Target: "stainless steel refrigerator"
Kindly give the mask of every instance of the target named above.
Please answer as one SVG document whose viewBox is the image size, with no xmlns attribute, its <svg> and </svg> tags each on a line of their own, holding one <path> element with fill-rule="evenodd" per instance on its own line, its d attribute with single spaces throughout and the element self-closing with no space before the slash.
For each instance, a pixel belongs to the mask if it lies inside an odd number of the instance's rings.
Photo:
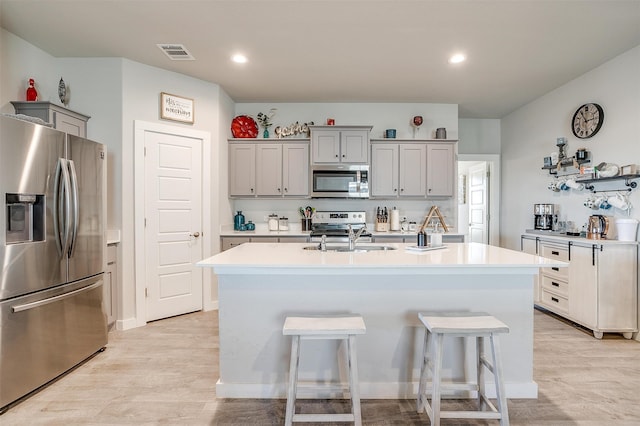
<svg viewBox="0 0 640 426">
<path fill-rule="evenodd" d="M 103 145 L 40 125 L 5 116 L 0 117 L 0 245 L 0 412 L 12 403 L 65 372 L 103 348 L 107 342 L 107 323 L 102 303 L 105 239 L 104 187 L 105 183 L 105 151 Z"/>
</svg>

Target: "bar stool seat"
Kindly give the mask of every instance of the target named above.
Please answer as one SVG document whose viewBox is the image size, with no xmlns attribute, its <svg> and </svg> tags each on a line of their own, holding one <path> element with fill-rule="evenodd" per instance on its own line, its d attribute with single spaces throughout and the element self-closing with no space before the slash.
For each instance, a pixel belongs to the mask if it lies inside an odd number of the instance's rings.
<svg viewBox="0 0 640 426">
<path fill-rule="evenodd" d="M 355 336 L 366 332 L 365 324 L 361 315 L 350 315 L 328 316 L 306 316 L 286 317 L 283 328 L 283 335 L 292 335 L 290 366 L 285 419 L 285 425 L 290 425 L 294 422 L 353 422 L 357 425 L 362 425 L 358 384 Z M 298 383 L 298 370 L 300 359 L 300 340 L 307 339 L 347 340 L 347 367 L 349 374 L 349 381 L 348 388 L 351 399 L 351 413 L 341 414 L 295 414 L 295 405 Z M 305 386 L 305 388 L 328 389 L 328 385 Z"/>
<path fill-rule="evenodd" d="M 500 426 L 509 426 L 507 402 L 504 387 L 499 340 L 497 334 L 509 332 L 509 327 L 495 317 L 483 312 L 439 312 L 437 313 L 419 313 L 418 317 L 426 328 L 424 341 L 423 356 L 417 400 L 417 408 L 418 414 L 426 410 L 432 426 L 440 426 L 440 418 L 491 419 L 500 420 Z M 475 384 L 461 383 L 441 383 L 441 371 L 445 336 L 454 337 L 476 337 L 476 350 L 477 380 Z M 441 398 L 443 390 L 470 390 L 478 392 L 478 411 L 441 411 Z M 498 408 L 486 397 L 484 378 L 484 367 L 494 374 Z M 484 346 L 484 337 L 490 338 L 492 357 L 490 362 L 485 355 Z M 431 405 L 428 399 L 428 384 L 429 374 L 431 378 Z"/>
</svg>

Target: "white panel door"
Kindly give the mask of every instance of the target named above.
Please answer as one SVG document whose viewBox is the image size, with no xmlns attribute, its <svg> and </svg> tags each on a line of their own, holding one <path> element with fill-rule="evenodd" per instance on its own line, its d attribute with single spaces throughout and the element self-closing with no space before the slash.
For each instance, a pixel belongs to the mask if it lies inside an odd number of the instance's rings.
<svg viewBox="0 0 640 426">
<path fill-rule="evenodd" d="M 482 162 L 481 164 L 473 166 L 469 168 L 469 241 L 488 244 L 488 185 L 487 162 Z"/>
<path fill-rule="evenodd" d="M 202 140 L 174 134 L 145 131 L 145 184 L 146 188 L 145 211 L 146 226 L 145 237 L 147 321 L 153 320 L 195 311 L 202 309 L 203 294 L 201 269 L 193 265 L 202 258 L 202 245 L 200 235 L 202 231 L 202 168 L 201 164 L 202 152 Z"/>
</svg>

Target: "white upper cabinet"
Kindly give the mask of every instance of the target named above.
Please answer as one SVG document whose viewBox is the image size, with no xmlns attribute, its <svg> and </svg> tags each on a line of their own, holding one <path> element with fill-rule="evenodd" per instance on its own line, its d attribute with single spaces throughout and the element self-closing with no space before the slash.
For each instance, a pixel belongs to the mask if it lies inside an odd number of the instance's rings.
<svg viewBox="0 0 640 426">
<path fill-rule="evenodd" d="M 388 139 L 377 139 L 371 142 L 371 160 L 370 183 L 371 196 L 381 198 L 452 197 L 454 193 L 456 175 L 455 156 L 455 141 L 447 142 L 440 142 L 404 140 L 394 144 Z"/>
<path fill-rule="evenodd" d="M 371 126 L 346 127 L 330 126 L 311 126 L 312 164 L 319 164 L 345 163 L 354 164 L 368 164 L 369 137 Z"/>
<path fill-rule="evenodd" d="M 301 141 L 282 143 L 266 143 L 262 142 L 250 143 L 241 143 L 231 142 L 229 149 L 230 156 L 229 173 L 229 196 L 241 198 L 266 197 L 309 197 L 309 144 L 308 140 Z"/>
<path fill-rule="evenodd" d="M 426 176 L 427 182 L 427 197 L 452 197 L 454 194 L 454 184 L 456 176 L 455 157 L 454 149 L 455 145 L 451 143 L 429 143 L 427 146 L 427 172 Z"/>
<path fill-rule="evenodd" d="M 371 151 L 371 197 L 425 197 L 426 193 L 426 144 L 394 144 L 384 143 L 382 144 L 373 144 Z"/>
</svg>

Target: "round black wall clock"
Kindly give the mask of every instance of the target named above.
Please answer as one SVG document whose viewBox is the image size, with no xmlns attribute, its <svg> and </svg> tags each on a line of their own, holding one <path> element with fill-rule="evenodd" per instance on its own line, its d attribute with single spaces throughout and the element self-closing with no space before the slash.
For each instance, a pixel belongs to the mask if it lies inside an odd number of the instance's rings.
<svg viewBox="0 0 640 426">
<path fill-rule="evenodd" d="M 604 119 L 604 113 L 602 108 L 600 105 L 593 103 L 588 103 L 579 107 L 574 114 L 572 122 L 572 131 L 575 136 L 581 139 L 586 139 L 595 135 L 601 129 Z"/>
</svg>

